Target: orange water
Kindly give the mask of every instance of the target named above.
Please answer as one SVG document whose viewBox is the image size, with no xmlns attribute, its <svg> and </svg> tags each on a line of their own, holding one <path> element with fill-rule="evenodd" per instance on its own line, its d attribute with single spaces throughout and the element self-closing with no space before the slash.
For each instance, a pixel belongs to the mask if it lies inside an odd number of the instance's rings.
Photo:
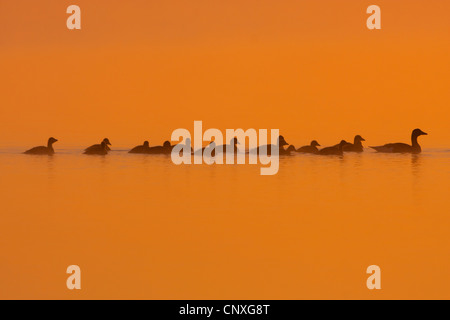
<svg viewBox="0 0 450 320">
<path fill-rule="evenodd" d="M 116 150 L 104 157 L 81 155 L 78 149 L 60 150 L 54 157 L 18 155 L 19 150 L 3 149 L 0 153 L 1 178 L 0 183 L 1 206 L 0 243 L 0 298 L 133 298 L 164 299 L 277 299 L 328 298 L 450 298 L 449 214 L 450 150 L 426 149 L 419 155 L 389 155 L 367 151 L 362 154 L 346 154 L 343 158 L 300 155 L 281 157 L 279 174 L 272 176 L 260 176 L 258 165 L 174 165 L 167 156 L 132 155 Z M 72 264 L 80 265 L 82 290 L 66 289 L 66 267 Z M 381 290 L 366 289 L 366 268 L 373 264 L 381 266 Z"/>
</svg>

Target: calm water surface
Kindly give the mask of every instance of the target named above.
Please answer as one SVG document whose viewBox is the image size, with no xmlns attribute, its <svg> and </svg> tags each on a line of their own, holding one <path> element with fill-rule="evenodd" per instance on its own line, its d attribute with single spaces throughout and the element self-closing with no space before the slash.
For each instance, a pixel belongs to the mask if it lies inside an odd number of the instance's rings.
<svg viewBox="0 0 450 320">
<path fill-rule="evenodd" d="M 24 155 L 13 149 L 2 149 L 0 153 L 1 222 L 0 227 L 0 298 L 137 298 L 160 299 L 280 299 L 325 298 L 450 298 L 450 216 L 450 150 L 428 148 L 420 155 L 379 154 L 369 151 L 359 154 L 346 154 L 342 157 L 302 155 L 280 158 L 280 170 L 276 176 L 260 176 L 260 165 L 173 165 L 168 156 L 133 155 L 117 150 L 106 156 L 85 156 L 78 150 L 61 150 L 53 157 Z M 365 269 L 372 264 L 380 265 L 382 272 L 382 291 L 367 291 Z M 82 272 L 82 291 L 66 290 L 66 267 L 72 264 L 80 265 Z"/>
</svg>

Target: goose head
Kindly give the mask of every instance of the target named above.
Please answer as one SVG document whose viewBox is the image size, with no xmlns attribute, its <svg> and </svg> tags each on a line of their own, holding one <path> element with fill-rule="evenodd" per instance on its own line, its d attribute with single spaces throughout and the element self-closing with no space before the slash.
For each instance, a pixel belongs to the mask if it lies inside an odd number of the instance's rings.
<svg viewBox="0 0 450 320">
<path fill-rule="evenodd" d="M 313 142 L 312 140 L 310 145 L 313 147 L 316 147 L 321 145 L 315 140 L 313 140 Z"/>
<path fill-rule="evenodd" d="M 289 144 L 285 141 L 285 140 L 283 136 L 280 135 L 278 138 L 278 143 L 279 147 L 283 147 L 284 146 Z"/>
<path fill-rule="evenodd" d="M 359 135 L 356 135 L 354 138 L 354 142 L 355 144 L 359 143 L 363 141 L 364 141 L 366 140 Z"/>
<path fill-rule="evenodd" d="M 54 143 L 58 141 L 58 140 L 52 137 L 51 136 L 48 140 L 48 145 L 52 145 Z"/>
<path fill-rule="evenodd" d="M 340 144 L 339 142 L 339 148 L 341 151 L 343 147 L 348 144 L 348 142 L 344 140 L 341 140 Z"/>
<path fill-rule="evenodd" d="M 164 149 L 165 148 L 167 148 L 171 147 L 171 145 L 169 141 L 165 141 L 163 144 Z"/>
<path fill-rule="evenodd" d="M 106 145 L 111 145 L 111 144 L 108 138 L 104 138 L 106 139 L 103 139 L 103 143 L 104 141 Z"/>
<path fill-rule="evenodd" d="M 417 128 L 418 129 L 414 129 L 412 132 L 412 136 L 414 137 L 417 137 L 422 135 L 426 135 L 428 134 L 422 131 L 422 130 Z"/>
<path fill-rule="evenodd" d="M 147 148 L 149 148 L 149 141 L 144 141 L 143 146 Z"/>
<path fill-rule="evenodd" d="M 236 137 L 230 140 L 230 145 L 232 145 L 237 146 L 235 145 L 240 144 L 237 138 Z"/>
</svg>

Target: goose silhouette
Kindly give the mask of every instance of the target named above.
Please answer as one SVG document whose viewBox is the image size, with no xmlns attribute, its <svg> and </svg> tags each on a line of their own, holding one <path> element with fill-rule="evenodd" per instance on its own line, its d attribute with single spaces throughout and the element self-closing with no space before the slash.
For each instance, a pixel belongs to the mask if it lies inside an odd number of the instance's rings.
<svg viewBox="0 0 450 320">
<path fill-rule="evenodd" d="M 290 155 L 290 149 L 289 151 L 285 149 L 284 150 L 284 146 L 289 145 L 286 141 L 284 137 L 280 135 L 277 140 L 277 144 L 275 145 L 271 144 L 269 145 L 263 145 L 249 151 L 249 153 L 255 153 L 259 154 L 264 153 L 267 155 L 271 155 L 271 152 L 272 148 L 277 149 L 278 149 L 279 155 Z"/>
<path fill-rule="evenodd" d="M 173 147 L 168 140 L 163 143 L 163 146 L 158 146 L 150 147 L 147 151 L 146 153 L 149 154 L 170 154 L 172 150 Z"/>
<path fill-rule="evenodd" d="M 143 145 L 137 146 L 130 150 L 129 153 L 140 153 L 138 154 L 148 153 L 149 148 L 150 149 L 148 141 L 144 141 Z"/>
<path fill-rule="evenodd" d="M 196 150 L 196 155 L 205 155 L 209 156 L 214 157 L 216 153 L 216 145 L 215 141 L 211 141 L 206 147 L 204 147 L 201 149 Z"/>
<path fill-rule="evenodd" d="M 94 145 L 86 149 L 83 154 L 92 155 L 104 155 L 108 154 L 108 146 L 106 141 L 102 141 L 100 145 Z"/>
<path fill-rule="evenodd" d="M 293 145 L 289 145 L 287 149 L 285 150 L 290 153 L 291 152 L 295 152 L 296 150 L 295 146 Z"/>
<path fill-rule="evenodd" d="M 104 138 L 102 142 L 104 142 L 106 147 L 102 146 L 102 144 L 95 144 L 85 149 L 84 152 L 86 154 L 96 154 L 96 152 L 101 152 L 104 150 L 109 151 L 111 150 L 108 145 L 112 145 L 111 144 L 108 138 Z"/>
<path fill-rule="evenodd" d="M 312 153 L 314 154 L 318 152 L 319 150 L 317 147 L 321 145 L 315 140 L 314 140 L 312 141 L 311 141 L 310 145 L 303 146 L 299 148 L 296 150 L 294 151 L 301 153 Z"/>
<path fill-rule="evenodd" d="M 418 137 L 422 135 L 427 135 L 427 133 L 426 133 L 421 130 L 417 128 L 412 131 L 411 138 L 412 145 L 410 145 L 403 143 L 389 143 L 382 146 L 370 146 L 372 147 L 369 147 L 374 149 L 378 152 L 385 153 L 412 153 L 416 154 L 421 152 L 421 148 L 419 144 L 418 143 Z"/>
<path fill-rule="evenodd" d="M 191 140 L 190 138 L 186 138 L 185 141 L 185 143 L 183 144 L 180 143 L 174 146 L 172 146 L 172 150 L 175 146 L 180 146 L 181 149 L 180 150 L 179 154 L 182 155 L 183 155 L 183 149 L 185 149 L 187 149 L 191 151 L 188 153 L 192 154 L 193 150 L 191 146 Z"/>
<path fill-rule="evenodd" d="M 365 139 L 361 137 L 363 136 L 357 135 L 354 138 L 354 142 L 353 144 L 349 143 L 344 146 L 343 147 L 343 151 L 346 152 L 363 152 L 364 148 L 362 144 L 362 141 L 365 141 Z"/>
<path fill-rule="evenodd" d="M 348 142 L 343 146 L 343 151 L 346 152 L 363 152 L 363 148 L 362 141 L 364 141 L 366 140 L 359 135 L 356 135 L 354 138 L 354 142 L 353 144 Z M 338 145 L 335 146 L 338 147 Z"/>
<path fill-rule="evenodd" d="M 52 137 L 51 136 L 48 140 L 47 146 L 41 146 L 35 147 L 24 152 L 24 154 L 39 155 L 53 155 L 55 152 L 53 148 L 53 144 L 58 141 L 58 140 Z"/>
<path fill-rule="evenodd" d="M 315 154 L 322 155 L 343 155 L 343 147 L 347 144 L 349 143 L 344 140 L 341 140 L 341 141 L 338 145 L 329 147 L 326 147 L 320 150 Z"/>
<path fill-rule="evenodd" d="M 237 154 L 238 149 L 237 145 L 240 144 L 237 138 L 236 137 L 232 139 L 231 139 L 229 143 L 230 144 L 216 146 L 215 148 L 215 152 L 220 153 L 232 152 L 235 154 Z"/>
</svg>

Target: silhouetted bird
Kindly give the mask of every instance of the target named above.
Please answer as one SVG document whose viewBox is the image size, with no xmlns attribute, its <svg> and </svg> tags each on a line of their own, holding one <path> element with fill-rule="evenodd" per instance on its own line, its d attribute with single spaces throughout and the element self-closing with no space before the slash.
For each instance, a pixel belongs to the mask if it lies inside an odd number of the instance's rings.
<svg viewBox="0 0 450 320">
<path fill-rule="evenodd" d="M 312 141 L 311 141 L 310 145 L 304 146 L 301 147 L 296 150 L 296 152 L 303 153 L 312 153 L 314 154 L 318 152 L 319 150 L 317 147 L 321 145 L 315 140 L 314 140 Z"/>
<path fill-rule="evenodd" d="M 103 147 L 102 144 L 96 144 L 89 147 L 84 150 L 85 152 L 83 153 L 88 154 L 98 154 L 95 152 L 101 152 L 104 150 L 109 151 L 111 150 L 108 145 L 112 145 L 111 144 L 108 138 L 104 138 L 102 142 L 104 142 L 106 147 Z"/>
<path fill-rule="evenodd" d="M 48 139 L 48 143 L 47 146 L 41 146 L 35 147 L 31 149 L 24 152 L 24 154 L 41 155 L 52 155 L 55 153 L 53 148 L 53 144 L 58 141 L 58 140 L 52 137 Z"/>
<path fill-rule="evenodd" d="M 411 137 L 412 145 L 410 145 L 403 143 L 392 143 L 386 144 L 382 146 L 370 146 L 372 147 L 369 147 L 374 149 L 378 152 L 387 153 L 419 153 L 421 152 L 421 148 L 419 144 L 418 143 L 417 138 L 422 135 L 426 135 L 428 134 L 419 129 L 414 129 L 412 132 Z"/>
<path fill-rule="evenodd" d="M 348 142 L 344 141 L 346 140 L 341 140 L 341 141 L 338 145 L 329 147 L 326 147 L 318 151 L 317 155 L 343 155 L 343 148 Z"/>
<path fill-rule="evenodd" d="M 290 153 L 291 152 L 295 152 L 296 150 L 295 146 L 293 145 L 289 145 L 289 147 L 285 150 Z"/>
<path fill-rule="evenodd" d="M 366 140 L 359 135 L 356 135 L 354 138 L 354 142 L 353 144 L 349 143 L 343 146 L 343 151 L 346 152 L 363 152 L 363 148 L 362 141 L 364 141 Z"/>
<path fill-rule="evenodd" d="M 84 151 L 84 154 L 91 155 L 104 155 L 108 154 L 108 147 L 107 142 L 103 141 L 102 142 L 100 145 L 95 145 L 88 148 Z"/>
<path fill-rule="evenodd" d="M 267 155 L 271 155 L 271 152 L 272 148 L 277 149 L 278 149 L 279 155 L 290 155 L 290 151 L 284 149 L 284 146 L 289 145 L 285 140 L 283 136 L 280 135 L 277 140 L 277 144 L 276 145 L 270 144 L 272 145 L 263 145 L 249 151 L 249 153 L 255 153 L 259 154 L 264 153 Z"/>
<path fill-rule="evenodd" d="M 237 138 L 236 137 L 232 139 L 231 139 L 229 144 L 216 146 L 215 148 L 215 152 L 219 153 L 228 152 L 232 152 L 235 154 L 237 153 L 238 149 L 237 145 L 240 144 Z"/>
<path fill-rule="evenodd" d="M 173 146 L 172 147 L 169 141 L 165 141 L 163 144 L 163 146 L 158 146 L 150 147 L 148 151 L 146 152 L 149 154 L 170 154 L 172 150 Z"/>
<path fill-rule="evenodd" d="M 129 153 L 137 153 L 141 154 L 144 153 L 148 153 L 149 148 L 150 149 L 148 141 L 144 141 L 143 145 L 137 146 L 130 150 Z"/>
<path fill-rule="evenodd" d="M 183 155 L 183 149 L 188 149 L 189 151 L 190 149 L 189 154 L 192 154 L 193 150 L 191 146 L 191 140 L 190 138 L 186 138 L 185 143 L 183 144 L 180 143 L 176 145 L 172 146 L 172 151 L 175 146 L 179 146 L 181 148 L 179 154 L 182 155 Z"/>
<path fill-rule="evenodd" d="M 216 145 L 215 141 L 211 141 L 207 146 L 202 148 L 203 149 L 197 149 L 195 153 L 195 155 L 202 155 L 207 154 L 205 155 L 210 156 L 214 157 L 215 155 L 215 151 Z"/>
</svg>

